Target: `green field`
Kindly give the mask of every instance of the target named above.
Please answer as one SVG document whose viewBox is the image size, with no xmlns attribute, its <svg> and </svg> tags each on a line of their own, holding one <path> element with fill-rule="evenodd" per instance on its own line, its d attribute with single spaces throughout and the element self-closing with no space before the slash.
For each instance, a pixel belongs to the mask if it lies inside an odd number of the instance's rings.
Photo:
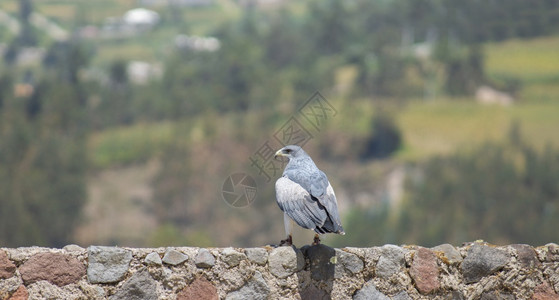
<svg viewBox="0 0 559 300">
<path fill-rule="evenodd" d="M 512 122 L 519 122 L 525 140 L 541 148 L 548 144 L 559 146 L 559 66 L 559 36 L 524 40 L 513 40 L 486 45 L 486 68 L 488 76 L 514 78 L 521 82 L 521 88 L 515 104 L 509 107 L 479 105 L 473 98 L 455 99 L 438 99 L 430 101 L 412 101 L 395 114 L 396 120 L 403 133 L 404 146 L 397 155 L 398 160 L 422 160 L 432 155 L 447 154 L 457 150 L 475 146 L 486 141 L 504 141 Z M 111 129 L 93 135 L 90 142 L 93 164 L 98 167 L 133 162 L 147 158 L 172 141 L 172 130 L 178 125 L 170 122 L 133 125 L 129 127 Z M 368 99 L 347 99 L 338 104 L 349 108 L 341 111 L 340 118 L 336 121 L 338 128 L 353 131 L 365 130 L 374 111 Z M 106 48 L 105 58 L 135 53 L 133 49 L 140 49 L 140 42 L 133 44 Z M 140 56 L 148 54 L 136 53 Z"/>
<path fill-rule="evenodd" d="M 515 39 L 498 43 L 487 44 L 485 48 L 486 54 L 486 72 L 490 78 L 510 78 L 518 80 L 521 84 L 516 103 L 509 107 L 479 105 L 472 99 L 441 99 L 430 102 L 411 102 L 398 116 L 398 122 L 403 132 L 405 146 L 399 153 L 398 158 L 414 160 L 424 158 L 434 154 L 443 154 L 477 145 L 486 141 L 503 141 L 512 123 L 519 122 L 525 141 L 542 148 L 548 143 L 559 147 L 559 50 L 559 36 L 523 40 Z"/>
<path fill-rule="evenodd" d="M 495 79 L 511 79 L 519 81 L 521 85 L 521 89 L 517 97 L 524 101 L 559 101 L 559 37 L 554 36 L 552 37 L 545 37 L 526 40 L 514 39 L 500 43 L 494 43 L 486 45 L 486 66 L 488 77 Z"/>
<path fill-rule="evenodd" d="M 429 103 L 412 103 L 398 115 L 398 123 L 403 132 L 405 146 L 397 156 L 405 160 L 414 160 L 421 159 L 438 154 L 448 154 L 459 149 L 463 150 L 487 141 L 503 142 L 506 138 L 511 125 L 515 122 L 519 122 L 525 141 L 540 148 L 548 144 L 559 146 L 559 102 L 518 104 L 510 107 L 480 105 L 472 101 L 462 101 L 456 102 L 444 101 Z"/>
<path fill-rule="evenodd" d="M 97 169 L 123 165 L 147 160 L 152 157 L 157 155 L 163 149 L 170 144 L 172 140 L 175 123 L 167 122 L 162 122 L 158 123 L 143 123 L 125 127 L 119 127 L 92 134 L 89 139 L 88 146 L 90 155 L 89 159 L 90 165 Z"/>
</svg>

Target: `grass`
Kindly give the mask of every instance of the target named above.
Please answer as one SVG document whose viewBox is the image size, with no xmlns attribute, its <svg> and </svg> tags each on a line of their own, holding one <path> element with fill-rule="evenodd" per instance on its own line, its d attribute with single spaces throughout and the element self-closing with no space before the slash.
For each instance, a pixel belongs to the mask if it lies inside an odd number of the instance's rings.
<svg viewBox="0 0 559 300">
<path fill-rule="evenodd" d="M 518 94 L 519 98 L 528 101 L 555 101 L 559 100 L 559 50 L 559 36 L 551 36 L 531 39 L 527 40 L 514 39 L 499 43 L 493 43 L 486 45 L 486 70 L 489 77 L 498 81 L 504 79 L 520 81 L 521 86 L 521 90 Z"/>
<path fill-rule="evenodd" d="M 526 40 L 514 39 L 500 43 L 496 43 L 488 44 L 486 48 L 486 67 L 489 74 L 504 74 L 518 78 L 524 81 L 537 81 L 544 80 L 548 78 L 554 78 L 559 76 L 559 36 L 545 37 Z"/>
<path fill-rule="evenodd" d="M 559 102 L 541 103 L 528 103 L 520 104 L 509 107 L 479 105 L 473 101 L 437 101 L 428 103 L 422 102 L 412 103 L 397 116 L 398 123 L 403 132 L 405 146 L 398 154 L 398 158 L 404 160 L 420 160 L 433 155 L 444 155 L 460 149 L 468 148 L 482 143 L 486 141 L 504 141 L 513 122 L 519 121 L 524 139 L 542 149 L 547 144 L 559 146 L 559 118 Z"/>
<path fill-rule="evenodd" d="M 118 40 L 100 40 L 94 41 L 98 46 L 96 55 L 91 65 L 106 66 L 117 59 L 134 60 L 139 60 L 151 62 L 161 61 L 168 53 L 173 44 L 173 39 L 178 34 L 201 35 L 209 35 L 220 24 L 228 20 L 240 17 L 241 8 L 232 0 L 218 0 L 214 5 L 198 7 L 170 8 L 165 6 L 157 7 L 146 7 L 158 12 L 162 18 L 162 22 L 155 30 L 136 37 Z M 138 7 L 137 0 L 106 0 L 86 1 L 64 0 L 45 0 L 34 2 L 35 11 L 39 12 L 70 32 L 74 26 L 92 25 L 97 26 L 102 26 L 107 18 L 123 16 L 126 11 Z M 17 0 L 0 1 L 0 8 L 15 17 L 18 13 L 19 5 Z M 178 10 L 181 21 L 174 20 L 173 14 Z"/>
<path fill-rule="evenodd" d="M 92 134 L 89 139 L 88 145 L 90 156 L 89 158 L 91 166 L 98 169 L 118 165 L 122 165 L 146 160 L 156 155 L 173 141 L 173 137 L 174 123 L 168 122 L 162 122 L 158 123 L 144 123 L 136 124 L 131 126 L 114 128 Z"/>
<path fill-rule="evenodd" d="M 509 107 L 479 105 L 472 99 L 444 99 L 426 102 L 422 101 L 411 102 L 395 116 L 403 134 L 404 146 L 396 158 L 407 161 L 421 160 L 433 155 L 447 154 L 460 149 L 476 146 L 486 141 L 504 141 L 512 122 L 519 121 L 525 140 L 541 148 L 548 144 L 559 146 L 559 85 L 559 36 L 525 40 L 513 40 L 486 45 L 486 67 L 488 76 L 514 78 L 521 81 L 520 99 L 517 104 Z M 172 142 L 172 130 L 176 125 L 169 122 L 153 124 L 142 124 L 108 130 L 104 132 L 94 134 L 90 140 L 91 160 L 95 167 L 105 167 L 114 164 L 124 164 L 148 158 Z M 374 110 L 367 99 L 361 99 L 350 103 L 335 103 L 341 115 L 334 120 L 337 128 L 343 131 L 362 132 L 368 130 Z M 146 46 L 148 39 L 158 39 L 155 44 L 161 44 L 164 37 L 171 37 L 173 33 L 163 28 L 154 36 L 140 37 L 122 44 L 104 45 L 98 59 L 102 61 L 119 57 L 125 58 L 138 57 L 146 59 L 153 54 L 154 49 Z M 199 10 L 204 15 L 209 14 L 209 8 Z M 341 116 L 352 116 L 346 120 Z"/>
</svg>

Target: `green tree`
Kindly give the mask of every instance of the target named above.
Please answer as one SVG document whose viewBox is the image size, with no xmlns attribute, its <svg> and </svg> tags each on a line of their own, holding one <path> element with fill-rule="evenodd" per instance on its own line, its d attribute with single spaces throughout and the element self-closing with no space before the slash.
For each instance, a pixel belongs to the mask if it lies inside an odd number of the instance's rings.
<svg viewBox="0 0 559 300">
<path fill-rule="evenodd" d="M 513 127 L 510 136 L 515 138 L 510 144 L 502 145 L 488 143 L 468 153 L 457 154 L 447 157 L 433 158 L 424 164 L 421 179 L 410 183 L 406 203 L 402 209 L 401 224 L 398 232 L 403 242 L 430 245 L 446 242 L 458 244 L 467 241 L 482 239 L 496 243 L 518 243 L 543 244 L 559 238 L 557 232 L 550 229 L 559 226 L 559 208 L 556 200 L 559 195 L 557 183 L 559 179 L 559 151 L 548 146 L 543 152 L 518 141 L 517 128 Z"/>
</svg>

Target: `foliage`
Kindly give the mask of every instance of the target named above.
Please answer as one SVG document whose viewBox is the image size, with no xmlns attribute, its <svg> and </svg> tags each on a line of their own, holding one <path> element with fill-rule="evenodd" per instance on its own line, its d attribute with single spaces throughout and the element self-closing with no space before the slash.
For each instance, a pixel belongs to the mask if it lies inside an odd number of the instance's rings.
<svg viewBox="0 0 559 300">
<path fill-rule="evenodd" d="M 400 239 L 405 242 L 429 245 L 445 242 L 458 244 L 465 241 L 481 239 L 497 243 L 516 243 L 543 244 L 559 237 L 554 229 L 558 226 L 559 209 L 557 205 L 559 174 L 559 150 L 547 146 L 541 153 L 523 142 L 517 127 L 512 126 L 508 145 L 488 143 L 469 153 L 462 153 L 430 159 L 423 165 L 420 177 L 409 182 L 408 197 L 401 213 Z"/>
<path fill-rule="evenodd" d="M 380 159 L 387 158 L 400 148 L 402 141 L 401 133 L 391 117 L 380 112 L 373 120 L 372 130 L 372 134 L 365 142 L 364 149 L 361 156 L 362 159 L 367 159 L 371 158 L 376 159 Z"/>
<path fill-rule="evenodd" d="M 524 243 L 538 245 L 559 239 L 556 229 L 559 224 L 559 208 L 557 204 L 559 175 L 559 150 L 550 146 L 541 151 L 525 143 L 517 123 L 511 127 L 506 144 L 488 142 L 468 151 L 462 151 L 446 156 L 436 156 L 415 167 L 415 171 L 408 172 L 405 202 L 398 206 L 388 202 L 373 204 L 367 208 L 351 210 L 345 219 L 348 236 L 336 239 L 334 243 L 361 246 L 386 243 L 403 244 L 418 244 L 426 246 L 433 246 L 444 243 L 459 244 L 469 241 L 482 239 L 495 244 Z"/>
<path fill-rule="evenodd" d="M 71 65 L 59 64 L 44 66 L 50 70 L 50 76 L 39 77 L 31 95 L 20 97 L 5 91 L 1 94 L 0 128 L 0 243 L 7 246 L 36 245 L 62 246 L 68 243 L 74 226 L 79 219 L 82 207 L 86 200 L 85 175 L 87 169 L 85 140 L 87 131 L 84 109 L 83 87 L 79 81 L 77 73 L 87 62 L 79 59 Z M 0 83 L 11 83 L 10 75 L 0 73 Z M 73 53 L 74 45 L 68 44 L 59 49 Z"/>
</svg>

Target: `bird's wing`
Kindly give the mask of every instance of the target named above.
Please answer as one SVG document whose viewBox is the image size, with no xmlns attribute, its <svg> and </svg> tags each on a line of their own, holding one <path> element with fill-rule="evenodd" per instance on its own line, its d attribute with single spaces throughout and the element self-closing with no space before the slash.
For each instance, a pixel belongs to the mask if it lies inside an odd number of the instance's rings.
<svg viewBox="0 0 559 300">
<path fill-rule="evenodd" d="M 317 171 L 312 174 L 311 173 L 310 182 L 311 180 L 310 188 L 310 192 L 314 197 L 318 198 L 327 193 L 327 189 L 330 185 L 330 184 L 327 177 L 323 171 L 317 169 Z"/>
<path fill-rule="evenodd" d="M 315 199 L 310 195 L 308 191 L 299 184 L 286 177 L 280 177 L 276 182 L 276 199 L 280 208 L 300 226 L 308 229 L 312 229 L 323 226 L 327 218 L 327 213 L 324 207 Z"/>
<path fill-rule="evenodd" d="M 337 203 L 336 197 L 333 189 L 329 182 L 324 196 L 318 198 L 318 200 L 326 209 L 329 217 L 327 221 L 325 222 L 324 227 L 330 231 L 342 234 L 346 234 L 345 233 L 341 224 L 341 220 L 338 212 Z"/>
<path fill-rule="evenodd" d="M 327 176 L 320 170 L 316 168 L 312 168 L 306 165 L 300 165 L 299 168 L 295 169 L 286 170 L 283 174 L 289 178 L 289 179 L 298 184 L 313 196 L 317 198 L 323 196 L 326 192 L 329 184 Z"/>
</svg>

